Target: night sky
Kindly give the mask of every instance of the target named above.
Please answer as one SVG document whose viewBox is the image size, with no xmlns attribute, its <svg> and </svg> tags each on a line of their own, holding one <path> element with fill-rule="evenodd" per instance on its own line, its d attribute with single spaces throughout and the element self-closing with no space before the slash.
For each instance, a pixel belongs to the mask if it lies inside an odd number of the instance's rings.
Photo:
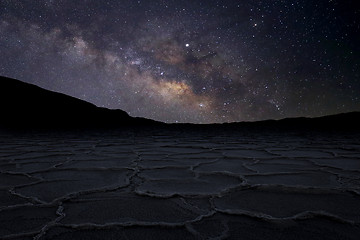
<svg viewBox="0 0 360 240">
<path fill-rule="evenodd" d="M 360 8 L 357 0 L 225 0 L 221 1 L 171 0 L 156 1 L 134 0 L 81 0 L 0 0 L 0 75 L 14 78 L 82 99 L 103 107 L 126 110 L 131 116 L 145 117 L 166 122 L 185 122 L 200 123 L 248 121 L 301 116 L 309 117 L 360 110 Z"/>
</svg>

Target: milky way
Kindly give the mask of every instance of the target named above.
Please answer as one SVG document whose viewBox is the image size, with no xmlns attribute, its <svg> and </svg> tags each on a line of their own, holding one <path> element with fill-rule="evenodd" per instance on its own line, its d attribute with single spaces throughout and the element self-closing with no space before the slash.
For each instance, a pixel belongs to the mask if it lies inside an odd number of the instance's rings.
<svg viewBox="0 0 360 240">
<path fill-rule="evenodd" d="M 107 1 L 89 0 L 80 1 L 68 0 L 50 0 L 28 1 L 6 0 L 0 2 L 0 75 L 15 78 L 82 99 L 103 107 L 126 110 L 130 115 L 144 117 L 167 122 L 186 122 L 199 123 L 249 121 L 300 116 L 315 116 L 360 110 L 360 9 L 355 1 L 326 0 L 240 1 L 179 1 L 111 0 Z"/>
</svg>

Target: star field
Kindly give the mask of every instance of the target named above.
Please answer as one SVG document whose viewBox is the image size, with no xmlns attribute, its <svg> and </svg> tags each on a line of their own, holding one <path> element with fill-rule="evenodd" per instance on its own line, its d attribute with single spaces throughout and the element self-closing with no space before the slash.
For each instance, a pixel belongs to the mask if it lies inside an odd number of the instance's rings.
<svg viewBox="0 0 360 240">
<path fill-rule="evenodd" d="M 208 1 L 177 1 L 173 0 L 153 1 L 138 0 L 108 1 L 86 0 L 82 1 L 64 0 L 16 1 L 6 0 L 0 2 L 0 75 L 15 78 L 91 102 L 99 106 L 124 110 L 133 116 L 144 117 L 166 122 L 183 122 L 202 123 L 248 121 L 303 116 L 309 117 L 360 110 L 360 9 L 356 1 L 324 0 L 295 0 L 253 1 L 248 0 Z"/>
</svg>

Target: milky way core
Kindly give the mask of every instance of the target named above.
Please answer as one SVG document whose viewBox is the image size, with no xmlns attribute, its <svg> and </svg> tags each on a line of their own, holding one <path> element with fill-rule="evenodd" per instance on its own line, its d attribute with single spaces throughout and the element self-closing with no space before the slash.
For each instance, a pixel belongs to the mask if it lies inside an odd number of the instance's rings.
<svg viewBox="0 0 360 240">
<path fill-rule="evenodd" d="M 0 75 L 14 78 L 88 101 L 102 107 L 126 110 L 131 116 L 144 117 L 166 122 L 181 122 L 202 123 L 248 121 L 302 116 L 309 117 L 360 110 L 360 13 L 357 1 L 323 0 L 293 0 L 255 1 L 251 0 L 207 1 L 178 1 L 172 0 L 154 1 L 136 0 L 110 1 L 86 0 L 82 1 L 66 0 L 15 1 L 5 0 L 0 2 Z"/>
</svg>

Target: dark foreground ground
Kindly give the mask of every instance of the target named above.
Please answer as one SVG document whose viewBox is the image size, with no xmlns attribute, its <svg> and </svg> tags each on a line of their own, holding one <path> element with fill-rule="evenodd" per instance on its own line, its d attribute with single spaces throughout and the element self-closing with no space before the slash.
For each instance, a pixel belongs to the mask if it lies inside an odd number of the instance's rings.
<svg viewBox="0 0 360 240">
<path fill-rule="evenodd" d="M 0 134 L 0 239 L 209 239 L 359 239 L 360 233 L 360 134 L 349 133 L 306 133 L 302 132 L 264 133 L 245 132 L 211 133 L 172 131 L 155 131 L 146 133 L 139 131 L 110 131 L 101 133 L 76 133 Z"/>
</svg>

